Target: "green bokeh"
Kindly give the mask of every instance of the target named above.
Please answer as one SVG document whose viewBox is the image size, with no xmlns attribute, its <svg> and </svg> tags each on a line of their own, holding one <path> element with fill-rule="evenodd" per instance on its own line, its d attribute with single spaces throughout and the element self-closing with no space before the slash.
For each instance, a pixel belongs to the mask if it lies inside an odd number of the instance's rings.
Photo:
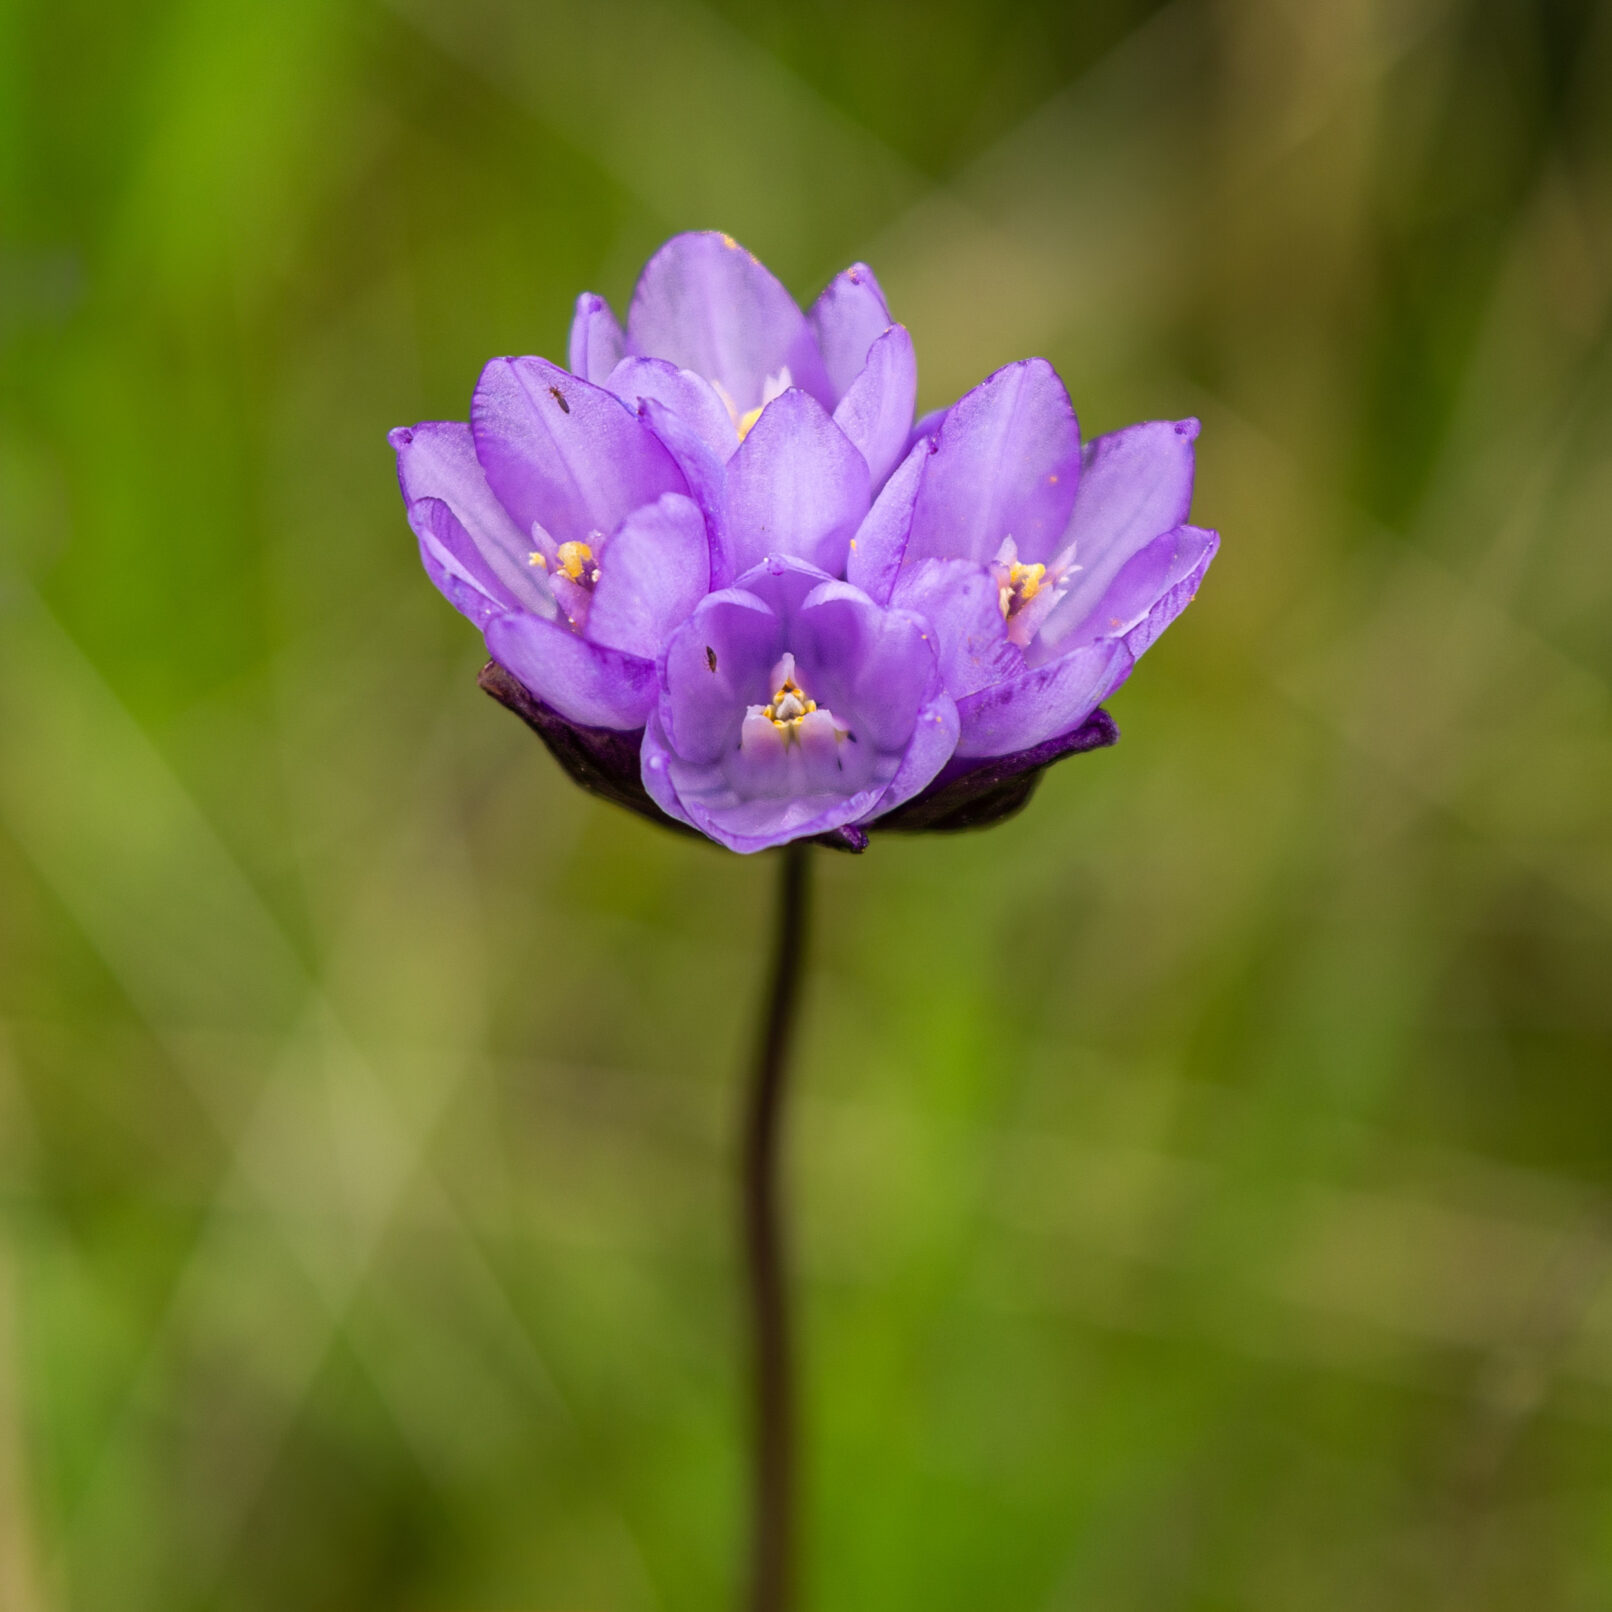
<svg viewBox="0 0 1612 1612">
<path fill-rule="evenodd" d="M 396 496 L 387 427 L 463 413 L 480 363 L 499 352 L 559 352 L 578 290 L 624 299 L 639 261 L 677 228 L 729 229 L 807 296 L 852 258 L 870 260 L 918 345 L 925 408 L 1029 351 L 1060 365 L 1091 435 L 1142 416 L 1202 416 L 1197 518 L 1226 534 L 1203 594 L 1113 703 L 1124 742 L 1056 769 L 1025 816 L 990 834 L 818 857 L 819 908 L 790 1158 L 809 1370 L 809 1602 L 823 1612 L 1596 1612 L 1612 1599 L 1612 7 L 1559 0 L 1102 0 L 1090 5 L 487 0 L 9 0 L 0 6 L 0 1608 L 5 1612 L 707 1612 L 732 1600 L 743 1517 L 731 1148 L 772 870 L 686 842 L 583 798 L 474 682 L 480 645 L 422 577 Z"/>
</svg>

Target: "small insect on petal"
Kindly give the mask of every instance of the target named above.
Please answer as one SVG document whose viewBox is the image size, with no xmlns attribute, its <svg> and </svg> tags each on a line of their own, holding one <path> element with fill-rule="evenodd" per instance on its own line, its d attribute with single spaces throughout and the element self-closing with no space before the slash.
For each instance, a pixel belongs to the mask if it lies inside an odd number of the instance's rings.
<svg viewBox="0 0 1612 1612">
<path fill-rule="evenodd" d="M 558 387 L 551 385 L 548 389 L 551 395 L 564 413 L 570 414 L 570 406 L 564 395 Z"/>
<path fill-rule="evenodd" d="M 709 670 L 714 674 L 717 670 L 718 664 L 718 660 L 716 652 L 713 647 L 708 645 L 705 650 L 706 659 Z"/>
</svg>

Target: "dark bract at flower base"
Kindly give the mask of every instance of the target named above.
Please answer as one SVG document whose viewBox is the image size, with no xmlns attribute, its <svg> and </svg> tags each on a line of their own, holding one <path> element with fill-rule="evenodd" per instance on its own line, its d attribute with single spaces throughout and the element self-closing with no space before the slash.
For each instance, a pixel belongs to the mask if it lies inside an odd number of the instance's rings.
<svg viewBox="0 0 1612 1612">
<path fill-rule="evenodd" d="M 868 826 L 876 832 L 951 832 L 992 826 L 1016 814 L 1028 803 L 1048 766 L 1065 757 L 1115 744 L 1120 734 L 1108 712 L 1099 708 L 1073 733 L 1018 754 L 981 761 L 954 757 L 918 795 Z M 601 799 L 620 805 L 665 827 L 699 838 L 698 831 L 661 811 L 642 784 L 640 758 L 642 734 L 579 726 L 561 717 L 494 661 L 488 661 L 477 676 L 483 691 L 522 719 L 543 741 L 552 756 L 578 786 Z M 814 837 L 816 842 L 837 850 L 860 852 L 869 844 L 869 829 L 842 827 Z"/>
<path fill-rule="evenodd" d="M 391 433 L 408 514 L 431 580 L 484 634 L 492 658 L 482 685 L 531 725 L 574 779 L 596 794 L 744 853 L 804 838 L 859 851 L 871 830 L 946 831 L 995 823 L 1023 806 L 1047 764 L 1118 737 L 1101 704 L 1194 593 L 1219 543 L 1215 533 L 1187 525 L 1197 421 L 1147 423 L 1084 445 L 1063 384 L 1042 359 L 1011 364 L 914 429 L 914 350 L 865 265 L 846 270 L 804 314 L 776 279 L 729 236 L 676 236 L 644 268 L 623 329 L 600 297 L 579 298 L 566 371 L 540 358 L 495 358 L 482 373 L 466 423 L 432 422 Z"/>
</svg>

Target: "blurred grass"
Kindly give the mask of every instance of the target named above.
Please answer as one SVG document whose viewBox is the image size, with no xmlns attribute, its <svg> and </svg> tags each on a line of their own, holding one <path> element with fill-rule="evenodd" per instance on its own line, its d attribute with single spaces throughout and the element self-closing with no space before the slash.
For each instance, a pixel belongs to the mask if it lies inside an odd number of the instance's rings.
<svg viewBox="0 0 1612 1612">
<path fill-rule="evenodd" d="M 0 11 L 0 1594 L 4 1610 L 710 1608 L 732 1593 L 741 1485 L 729 1146 L 768 896 L 767 866 L 711 854 L 583 800 L 473 680 L 478 644 L 420 576 L 396 498 L 384 429 L 459 414 L 487 355 L 558 351 L 579 288 L 625 298 L 637 263 L 674 228 L 728 228 L 808 295 L 853 256 L 871 260 L 918 342 L 926 407 L 1032 350 L 1059 363 L 1091 434 L 1147 414 L 1204 417 L 1197 516 L 1227 536 L 1201 597 L 1116 701 L 1122 746 L 1056 770 L 1025 817 L 990 835 L 825 859 L 792 1169 L 807 1285 L 812 1603 L 840 1610 L 1598 1609 L 1612 1602 L 1612 641 L 1611 10 L 1568 0 L 1218 0 L 986 7 L 393 0 L 13 4 Z"/>
</svg>

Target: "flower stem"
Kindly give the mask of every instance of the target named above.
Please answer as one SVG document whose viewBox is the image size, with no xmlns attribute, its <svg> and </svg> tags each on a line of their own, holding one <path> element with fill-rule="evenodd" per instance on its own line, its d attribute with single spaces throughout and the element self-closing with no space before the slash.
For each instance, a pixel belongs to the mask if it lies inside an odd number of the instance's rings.
<svg viewBox="0 0 1612 1612">
<path fill-rule="evenodd" d="M 743 1232 L 752 1341 L 752 1519 L 750 1575 L 745 1605 L 748 1612 L 791 1612 L 794 1602 L 795 1393 L 778 1176 L 784 1091 L 803 964 L 808 912 L 808 846 L 795 841 L 779 857 L 780 879 L 768 1004 L 751 1077 L 743 1150 Z"/>
</svg>

